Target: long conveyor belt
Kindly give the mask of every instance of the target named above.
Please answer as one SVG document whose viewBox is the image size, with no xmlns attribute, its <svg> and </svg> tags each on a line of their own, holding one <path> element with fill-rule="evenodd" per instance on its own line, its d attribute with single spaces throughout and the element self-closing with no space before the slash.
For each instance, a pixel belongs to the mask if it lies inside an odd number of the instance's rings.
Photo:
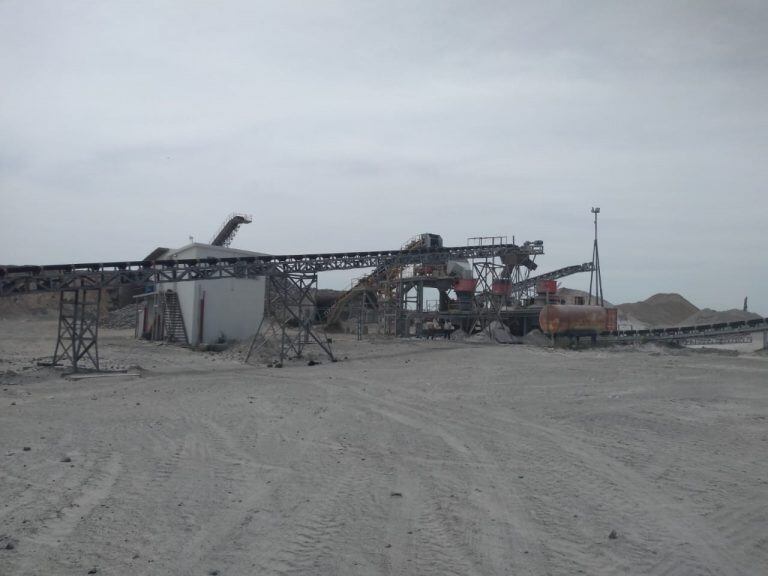
<svg viewBox="0 0 768 576">
<path fill-rule="evenodd" d="M 724 339 L 731 336 L 745 335 L 762 332 L 768 334 L 768 318 L 753 318 L 755 319 L 711 324 L 637 330 L 624 330 L 609 332 L 603 332 L 600 336 L 600 341 L 607 343 L 629 343 L 658 341 L 663 342 L 682 342 L 708 339 L 714 341 L 718 339 Z"/>
<path fill-rule="evenodd" d="M 425 263 L 436 263 L 454 259 L 497 257 L 508 254 L 537 255 L 543 253 L 543 245 L 527 242 L 521 245 L 511 244 L 430 248 L 415 250 L 399 250 L 241 257 L 95 263 L 12 266 L 0 266 L 0 297 L 32 292 L 52 292 L 74 287 L 111 288 L 123 285 L 228 278 L 244 278 L 256 276 L 287 274 L 313 274 L 318 272 Z"/>
</svg>

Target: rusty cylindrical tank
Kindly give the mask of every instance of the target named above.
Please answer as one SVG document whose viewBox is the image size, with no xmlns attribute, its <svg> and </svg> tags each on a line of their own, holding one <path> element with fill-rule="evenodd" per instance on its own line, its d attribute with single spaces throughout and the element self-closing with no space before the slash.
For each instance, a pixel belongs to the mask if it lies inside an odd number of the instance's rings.
<svg viewBox="0 0 768 576">
<path fill-rule="evenodd" d="M 579 336 L 588 335 L 596 335 L 609 329 L 609 309 L 597 306 L 573 305 L 549 305 L 543 307 L 539 315 L 539 325 L 542 332 L 549 335 Z"/>
</svg>

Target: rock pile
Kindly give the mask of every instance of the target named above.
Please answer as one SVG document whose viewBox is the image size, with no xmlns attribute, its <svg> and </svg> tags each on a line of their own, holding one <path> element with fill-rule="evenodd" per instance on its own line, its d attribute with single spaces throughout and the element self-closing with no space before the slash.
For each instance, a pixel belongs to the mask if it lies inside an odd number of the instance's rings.
<svg viewBox="0 0 768 576">
<path fill-rule="evenodd" d="M 116 329 L 131 329 L 135 327 L 136 319 L 136 308 L 135 304 L 129 304 L 129 305 L 110 311 L 107 315 L 102 318 L 101 327 Z"/>
<path fill-rule="evenodd" d="M 638 320 L 648 326 L 676 326 L 700 310 L 681 295 L 674 293 L 658 293 L 643 301 L 618 305 L 619 310 L 624 314 Z"/>
</svg>

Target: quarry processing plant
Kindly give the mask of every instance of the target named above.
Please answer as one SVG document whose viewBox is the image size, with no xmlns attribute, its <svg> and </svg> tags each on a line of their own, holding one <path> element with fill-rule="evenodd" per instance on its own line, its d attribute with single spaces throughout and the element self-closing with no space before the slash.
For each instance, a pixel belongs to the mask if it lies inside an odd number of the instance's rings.
<svg viewBox="0 0 768 576">
<path fill-rule="evenodd" d="M 60 292 L 58 339 L 52 362 L 69 361 L 75 369 L 82 361 L 98 368 L 98 322 L 102 290 L 136 285 L 155 293 L 166 312 L 163 322 L 168 334 L 180 339 L 180 331 L 170 330 L 170 318 L 180 316 L 169 311 L 197 305 L 194 301 L 185 304 L 178 299 L 178 286 L 183 282 L 200 282 L 229 280 L 262 281 L 268 284 L 268 312 L 280 323 L 281 341 L 281 359 L 292 353 L 299 354 L 308 343 L 316 343 L 332 358 L 332 353 L 326 339 L 317 335 L 312 322 L 314 292 L 319 271 L 400 267 L 412 264 L 431 265 L 451 260 L 494 258 L 528 250 L 516 245 L 474 245 L 449 248 L 436 246 L 414 250 L 396 250 L 318 254 L 268 255 L 230 253 L 226 256 L 196 254 L 197 246 L 190 245 L 173 258 L 160 251 L 161 259 L 151 260 L 36 266 L 7 266 L 0 269 L 0 296 L 49 291 Z M 263 307 L 263 300 L 253 305 Z"/>
<path fill-rule="evenodd" d="M 343 322 L 355 319 L 358 331 L 368 324 L 378 324 L 385 334 L 400 336 L 421 336 L 427 324 L 450 324 L 469 334 L 485 330 L 495 321 L 509 328 L 513 334 L 522 335 L 539 326 L 538 317 L 544 305 L 556 303 L 557 279 L 573 274 L 592 271 L 592 263 L 586 263 L 567 267 L 534 277 L 529 276 L 537 268 L 536 257 L 544 253 L 543 241 L 527 241 L 519 245 L 501 236 L 468 238 L 467 245 L 487 250 L 476 258 L 458 258 L 428 263 L 418 262 L 396 266 L 382 266 L 360 279 L 331 306 L 324 318 L 328 329 L 340 329 Z M 414 237 L 401 248 L 404 253 L 442 248 L 442 239 L 438 234 L 426 233 Z M 426 289 L 433 289 L 439 297 L 430 303 L 425 298 Z M 609 324 L 600 330 L 611 329 Z"/>
<path fill-rule="evenodd" d="M 337 330 L 352 323 L 360 335 L 372 323 L 383 333 L 395 336 L 431 336 L 459 329 L 469 334 L 484 331 L 523 335 L 537 327 L 552 336 L 603 338 L 614 341 L 630 341 L 638 339 L 684 339 L 713 332 L 768 331 L 768 321 L 685 330 L 617 332 L 616 310 L 577 301 L 569 306 L 557 296 L 557 279 L 581 272 L 595 272 L 594 261 L 533 276 L 536 258 L 544 253 L 543 241 L 509 242 L 505 236 L 471 237 L 464 246 L 445 247 L 439 234 L 427 233 L 416 236 L 398 250 L 309 254 L 271 255 L 229 248 L 230 241 L 240 225 L 250 222 L 249 216 L 235 214 L 229 217 L 210 244 L 192 243 L 176 250 L 158 248 L 143 260 L 102 263 L 0 267 L 0 296 L 45 292 L 59 292 L 59 327 L 52 363 L 70 362 L 74 370 L 89 365 L 98 369 L 98 329 L 102 291 L 130 286 L 137 291 L 136 335 L 194 345 L 230 339 L 244 339 L 255 333 L 250 350 L 258 346 L 259 336 L 272 336 L 277 343 L 279 362 L 289 357 L 301 357 L 306 347 L 315 344 L 331 359 L 335 359 L 325 328 Z M 324 311 L 316 305 L 318 272 L 354 269 L 372 269 Z M 432 302 L 425 300 L 425 290 L 435 290 L 439 298 Z"/>
</svg>

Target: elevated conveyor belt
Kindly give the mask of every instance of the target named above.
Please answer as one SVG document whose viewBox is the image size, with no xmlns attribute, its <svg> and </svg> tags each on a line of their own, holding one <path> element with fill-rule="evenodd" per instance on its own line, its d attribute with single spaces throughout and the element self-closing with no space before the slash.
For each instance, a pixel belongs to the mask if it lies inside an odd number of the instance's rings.
<svg viewBox="0 0 768 576">
<path fill-rule="evenodd" d="M 543 253 L 543 245 L 527 243 L 521 245 L 510 244 L 482 246 L 439 247 L 414 250 L 400 250 L 307 254 L 252 256 L 246 257 L 94 263 L 60 264 L 37 266 L 0 266 L 0 297 L 33 292 L 49 292 L 80 287 L 111 288 L 124 285 L 229 278 L 244 278 L 256 276 L 286 274 L 313 274 L 326 271 L 372 268 L 386 268 L 422 263 L 426 264 L 443 262 L 447 260 L 498 257 L 508 254 L 538 255 Z"/>
<path fill-rule="evenodd" d="M 540 281 L 554 280 L 582 272 L 591 272 L 594 268 L 592 261 L 578 265 L 575 265 L 566 267 L 532 277 L 511 285 L 509 289 L 511 293 L 521 292 L 533 287 Z"/>
<path fill-rule="evenodd" d="M 232 213 L 222 225 L 210 243 L 212 246 L 229 246 L 234 238 L 239 228 L 243 224 L 247 224 L 252 222 L 252 218 L 250 215 L 234 213 Z"/>
<path fill-rule="evenodd" d="M 398 265 L 385 265 L 377 266 L 371 273 L 356 281 L 355 285 L 339 297 L 328 312 L 326 319 L 326 324 L 330 326 L 337 323 L 345 306 L 357 295 L 362 291 L 373 289 L 381 282 L 391 281 L 399 275 L 406 263 L 401 263 Z M 421 250 L 427 246 L 431 236 L 430 234 L 422 234 L 412 239 L 402 247 L 402 252 L 413 252 Z"/>
</svg>

